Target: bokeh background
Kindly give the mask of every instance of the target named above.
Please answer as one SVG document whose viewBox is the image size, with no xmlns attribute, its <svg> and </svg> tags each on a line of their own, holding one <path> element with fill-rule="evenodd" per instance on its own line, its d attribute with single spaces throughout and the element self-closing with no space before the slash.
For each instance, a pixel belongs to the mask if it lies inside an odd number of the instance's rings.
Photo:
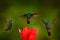
<svg viewBox="0 0 60 40">
<path fill-rule="evenodd" d="M 0 0 L 0 40 L 22 40 L 19 36 L 17 29 L 18 28 L 18 24 L 22 25 L 20 27 L 21 29 L 25 26 L 32 28 L 35 27 L 37 28 L 38 32 L 36 39 L 37 40 L 60 40 L 60 0 Z M 31 23 L 29 24 L 26 23 L 26 19 L 24 18 L 19 18 L 16 16 L 23 14 L 25 14 L 29 8 L 30 11 L 31 10 L 32 13 L 36 13 L 41 15 L 40 16 L 36 18 L 31 18 Z M 55 26 L 53 27 L 51 27 L 51 36 L 49 37 L 45 28 L 44 27 L 44 26 L 41 21 L 41 19 L 47 20 L 51 22 L 55 17 L 56 21 L 57 21 Z M 4 25 L 4 21 L 3 17 L 6 17 L 7 19 L 12 18 L 13 20 L 13 26 L 11 31 L 9 32 L 5 32 L 5 27 L 6 29 L 7 25 Z"/>
</svg>

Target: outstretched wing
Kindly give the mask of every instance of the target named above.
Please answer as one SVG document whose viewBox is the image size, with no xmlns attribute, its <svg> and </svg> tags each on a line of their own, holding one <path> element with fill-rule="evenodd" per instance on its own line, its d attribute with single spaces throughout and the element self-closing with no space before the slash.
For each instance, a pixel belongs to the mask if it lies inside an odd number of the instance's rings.
<svg viewBox="0 0 60 40">
<path fill-rule="evenodd" d="M 37 17 L 41 15 L 34 13 L 36 14 L 31 14 L 32 17 Z"/>
<path fill-rule="evenodd" d="M 56 19 L 53 19 L 52 23 L 51 21 L 51 27 L 55 25 L 56 21 Z"/>
<path fill-rule="evenodd" d="M 47 27 L 46 23 L 43 19 L 41 20 L 46 29 L 47 29 Z"/>
<path fill-rule="evenodd" d="M 3 20 L 5 25 L 9 24 L 8 23 L 8 19 L 4 16 L 3 15 Z"/>
<path fill-rule="evenodd" d="M 46 22 L 42 19 L 41 18 L 42 23 L 46 26 Z"/>
<path fill-rule="evenodd" d="M 26 18 L 26 14 L 24 14 L 17 17 L 21 18 L 19 17 L 23 18 Z"/>
</svg>

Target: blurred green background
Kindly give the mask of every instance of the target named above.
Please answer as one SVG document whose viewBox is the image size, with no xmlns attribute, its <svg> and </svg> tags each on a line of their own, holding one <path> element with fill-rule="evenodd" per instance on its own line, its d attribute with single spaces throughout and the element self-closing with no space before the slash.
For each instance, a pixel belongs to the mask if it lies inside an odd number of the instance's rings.
<svg viewBox="0 0 60 40">
<path fill-rule="evenodd" d="M 37 40 L 60 40 L 60 0 L 0 0 L 0 40 L 22 40 L 19 36 L 17 29 L 18 28 L 18 24 L 21 24 L 20 28 L 21 28 L 22 30 L 23 26 L 32 27 L 30 28 L 36 27 L 38 31 L 38 33 L 36 39 Z M 19 18 L 16 16 L 23 14 L 25 14 L 28 9 L 30 9 L 32 13 L 36 13 L 40 14 L 40 16 L 36 18 L 31 18 L 31 23 L 29 24 L 26 23 L 26 19 L 24 18 Z M 51 28 L 51 34 L 53 34 L 49 37 L 46 30 L 43 25 L 41 21 L 41 19 L 47 20 L 51 22 L 55 17 L 56 21 L 57 21 L 55 26 Z M 4 16 L 8 18 L 6 19 L 12 18 L 13 20 L 13 26 L 11 31 L 9 32 L 5 32 L 5 28 L 8 26 L 4 25 L 4 21 L 3 20 L 5 19 L 1 18 Z"/>
</svg>

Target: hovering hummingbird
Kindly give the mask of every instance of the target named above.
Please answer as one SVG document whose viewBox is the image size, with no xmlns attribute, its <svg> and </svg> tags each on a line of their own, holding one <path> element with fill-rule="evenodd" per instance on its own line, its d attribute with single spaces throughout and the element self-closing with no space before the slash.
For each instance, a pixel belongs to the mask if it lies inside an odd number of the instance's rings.
<svg viewBox="0 0 60 40">
<path fill-rule="evenodd" d="M 40 15 L 38 14 L 33 14 L 35 13 L 31 14 L 30 10 L 28 10 L 27 13 L 19 16 L 18 17 L 26 18 L 27 20 L 27 24 L 30 24 L 30 21 L 31 17 L 36 17 Z"/>
<path fill-rule="evenodd" d="M 43 20 L 41 20 L 45 27 L 47 31 L 49 36 L 51 35 L 51 27 L 53 27 L 55 25 L 56 21 L 54 18 L 53 20 L 50 24 L 46 19 L 46 21 L 42 19 Z"/>
<path fill-rule="evenodd" d="M 4 24 L 7 25 L 7 29 L 6 27 L 5 31 L 8 31 L 12 29 L 12 19 L 10 19 L 8 20 L 5 16 L 4 18 Z"/>
<path fill-rule="evenodd" d="M 8 31 L 12 29 L 12 20 L 9 20 L 8 24 L 7 25 L 6 31 Z"/>
</svg>

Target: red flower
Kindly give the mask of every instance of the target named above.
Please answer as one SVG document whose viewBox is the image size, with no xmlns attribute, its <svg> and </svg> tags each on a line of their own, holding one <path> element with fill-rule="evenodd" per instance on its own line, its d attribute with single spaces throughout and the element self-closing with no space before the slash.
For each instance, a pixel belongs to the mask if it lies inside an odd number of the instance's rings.
<svg viewBox="0 0 60 40">
<path fill-rule="evenodd" d="M 36 29 L 32 28 L 34 29 L 29 28 L 25 28 L 27 27 L 23 28 L 22 33 L 18 27 L 19 36 L 23 39 L 21 40 L 35 40 L 36 38 Z"/>
</svg>

